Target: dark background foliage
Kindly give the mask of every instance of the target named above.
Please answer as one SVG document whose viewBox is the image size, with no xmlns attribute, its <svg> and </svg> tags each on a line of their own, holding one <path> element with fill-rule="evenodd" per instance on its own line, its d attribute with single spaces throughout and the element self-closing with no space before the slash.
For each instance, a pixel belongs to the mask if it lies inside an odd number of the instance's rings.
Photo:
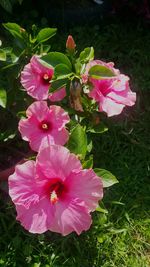
<svg viewBox="0 0 150 267">
<path fill-rule="evenodd" d="M 14 21 L 19 22 L 21 21 L 24 27 L 27 27 L 34 23 L 38 24 L 40 26 L 49 23 L 53 26 L 59 26 L 60 28 L 73 26 L 77 24 L 81 26 L 89 25 L 100 22 L 102 18 L 107 17 L 118 17 L 121 19 L 129 20 L 133 20 L 136 18 L 142 18 L 148 20 L 150 17 L 150 5 L 148 0 L 130 0 L 108 0 L 100 1 L 100 4 L 96 3 L 96 0 L 82 0 L 78 1 L 72 0 L 73 1 L 65 0 L 45 0 L 41 2 L 40 0 L 33 0 L 29 1 L 21 0 L 0 0 L 0 3 L 2 7 L 0 11 L 0 18 L 1 22 Z"/>
</svg>

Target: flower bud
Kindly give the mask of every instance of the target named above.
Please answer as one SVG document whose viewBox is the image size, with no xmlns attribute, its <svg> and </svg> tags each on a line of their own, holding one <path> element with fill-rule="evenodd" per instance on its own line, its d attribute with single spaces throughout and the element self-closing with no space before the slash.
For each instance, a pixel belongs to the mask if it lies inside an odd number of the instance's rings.
<svg viewBox="0 0 150 267">
<path fill-rule="evenodd" d="M 66 42 L 66 47 L 68 51 L 73 52 L 75 49 L 76 45 L 72 36 L 70 35 L 69 35 Z"/>
</svg>

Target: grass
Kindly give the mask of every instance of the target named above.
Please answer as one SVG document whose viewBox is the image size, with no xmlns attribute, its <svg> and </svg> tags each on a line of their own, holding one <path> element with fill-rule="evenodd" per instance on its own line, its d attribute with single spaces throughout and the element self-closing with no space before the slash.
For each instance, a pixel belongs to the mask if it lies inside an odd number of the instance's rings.
<svg viewBox="0 0 150 267">
<path fill-rule="evenodd" d="M 79 47 L 80 48 L 91 45 L 95 46 L 96 56 L 108 60 L 114 61 L 121 70 L 131 76 L 131 80 L 132 88 L 138 92 L 138 98 L 136 106 L 125 110 L 123 114 L 115 118 L 107 120 L 106 123 L 109 127 L 109 131 L 102 135 L 93 137 L 95 166 L 108 169 L 119 178 L 119 183 L 106 191 L 103 201 L 104 208 L 108 210 L 108 214 L 98 212 L 93 214 L 93 225 L 89 231 L 80 235 L 72 234 L 66 237 L 62 237 L 58 234 L 50 233 L 43 235 L 32 235 L 25 231 L 15 220 L 15 211 L 7 201 L 7 197 L 1 195 L 0 203 L 0 267 L 63 267 L 150 267 L 150 215 L 149 209 L 150 193 L 150 186 L 149 182 L 150 172 L 150 96 L 150 68 L 149 64 L 150 60 L 150 55 L 149 51 L 150 43 L 150 31 L 140 24 L 129 24 L 125 25 L 116 23 L 101 27 L 96 25 L 94 29 L 88 28 L 74 28 L 72 32 Z M 58 36 L 57 45 L 58 49 L 62 47 L 63 40 L 65 42 L 67 34 L 61 34 L 61 40 Z"/>
</svg>

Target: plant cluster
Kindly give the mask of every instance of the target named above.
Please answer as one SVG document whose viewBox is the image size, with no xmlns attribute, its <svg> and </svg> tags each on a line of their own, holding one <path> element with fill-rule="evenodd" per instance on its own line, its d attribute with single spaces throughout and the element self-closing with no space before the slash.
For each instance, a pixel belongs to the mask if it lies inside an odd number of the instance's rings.
<svg viewBox="0 0 150 267">
<path fill-rule="evenodd" d="M 104 133 L 108 128 L 104 125 L 102 113 L 109 117 L 120 114 L 123 110 L 125 106 L 134 106 L 136 99 L 136 94 L 130 90 L 129 83 L 129 77 L 121 73 L 114 66 L 112 62 L 107 63 L 101 60 L 94 60 L 94 47 L 86 47 L 82 52 L 78 53 L 74 39 L 69 34 L 66 44 L 66 53 L 50 51 L 50 45 L 43 44 L 56 34 L 56 29 L 52 28 L 44 28 L 38 32 L 34 25 L 32 29 L 32 33 L 29 33 L 18 25 L 14 23 L 7 23 L 3 25 L 15 38 L 15 47 L 19 49 L 5 48 L 0 49 L 0 56 L 3 71 L 17 67 L 15 89 L 17 96 L 20 89 L 23 93 L 22 101 L 26 102 L 27 110 L 16 113 L 20 118 L 18 126 L 19 131 L 23 140 L 27 141 L 33 153 L 33 157 L 31 157 L 23 163 L 17 165 L 14 172 L 9 178 L 9 194 L 16 207 L 17 213 L 17 218 L 26 229 L 33 233 L 43 233 L 48 230 L 66 235 L 74 231 L 79 234 L 84 230 L 88 230 L 92 222 L 91 214 L 94 210 L 101 211 L 102 209 L 99 203 L 103 196 L 103 188 L 108 187 L 118 182 L 116 178 L 108 171 L 100 168 L 93 169 L 92 140 L 92 135 Z M 0 90 L 0 105 L 6 107 L 6 89 Z"/>
</svg>

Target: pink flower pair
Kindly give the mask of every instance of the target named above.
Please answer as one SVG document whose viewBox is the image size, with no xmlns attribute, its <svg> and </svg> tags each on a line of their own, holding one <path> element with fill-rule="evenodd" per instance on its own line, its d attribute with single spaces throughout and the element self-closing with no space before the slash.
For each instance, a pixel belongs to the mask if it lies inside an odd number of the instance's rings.
<svg viewBox="0 0 150 267">
<path fill-rule="evenodd" d="M 61 101 L 66 95 L 66 93 L 65 88 L 62 88 L 57 91 L 53 93 L 49 93 L 49 90 L 51 86 L 51 82 L 54 72 L 54 71 L 53 67 L 46 66 L 39 56 L 33 56 L 30 61 L 30 63 L 26 65 L 21 73 L 21 82 L 22 86 L 26 89 L 28 94 L 32 97 L 38 100 L 45 100 L 49 98 L 52 102 Z"/>
<path fill-rule="evenodd" d="M 9 193 L 16 207 L 17 213 L 17 220 L 21 222 L 22 226 L 30 232 L 33 233 L 43 233 L 48 230 L 60 233 L 64 236 L 74 231 L 79 235 L 83 230 L 88 230 L 92 222 L 90 213 L 95 210 L 99 200 L 103 197 L 103 188 L 101 179 L 96 175 L 92 169 L 87 170 L 83 170 L 80 162 L 75 155 L 70 153 L 68 149 L 64 147 L 56 145 L 52 145 L 50 146 L 42 147 L 39 152 L 37 157 L 36 162 L 30 160 L 21 165 L 16 166 L 15 172 L 9 178 Z"/>
<path fill-rule="evenodd" d="M 99 105 L 99 111 L 101 111 L 106 112 L 109 117 L 112 116 L 120 114 L 125 106 L 131 106 L 135 104 L 136 98 L 136 93 L 135 93 L 130 90 L 129 83 L 129 77 L 122 74 L 120 74 L 120 71 L 114 68 L 114 63 L 110 62 L 111 63 L 106 63 L 102 61 L 98 60 L 94 60 L 90 62 L 86 65 L 86 70 L 83 76 L 83 83 L 86 83 L 88 81 L 92 84 L 92 88 L 89 94 L 89 96 L 95 100 Z M 96 79 L 92 77 L 89 76 L 89 71 L 91 67 L 95 66 L 96 65 L 104 66 L 109 69 L 114 73 L 114 77 L 103 77 L 100 79 Z"/>
</svg>

